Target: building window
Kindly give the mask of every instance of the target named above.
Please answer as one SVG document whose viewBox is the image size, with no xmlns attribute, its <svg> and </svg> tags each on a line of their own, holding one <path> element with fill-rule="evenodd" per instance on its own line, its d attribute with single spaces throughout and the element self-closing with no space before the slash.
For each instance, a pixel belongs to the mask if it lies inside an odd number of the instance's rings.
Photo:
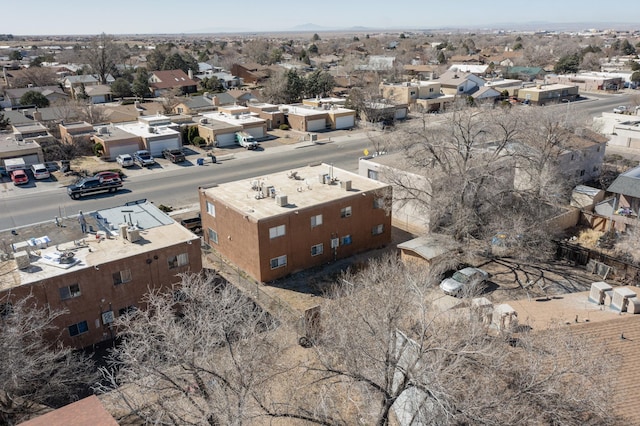
<svg viewBox="0 0 640 426">
<path fill-rule="evenodd" d="M 351 235 L 347 235 L 340 238 L 340 245 L 350 245 L 352 241 Z"/>
<path fill-rule="evenodd" d="M 218 236 L 217 232 L 210 228 L 208 230 L 209 241 L 214 243 L 217 244 L 218 244 Z"/>
<path fill-rule="evenodd" d="M 313 246 L 311 246 L 311 254 L 312 256 L 316 256 L 322 254 L 323 252 L 323 244 L 321 243 Z"/>
<path fill-rule="evenodd" d="M 283 236 L 286 234 L 286 230 L 285 225 L 278 225 L 280 226 L 273 227 L 269 229 L 269 235 L 271 239 L 277 238 L 278 237 Z"/>
<path fill-rule="evenodd" d="M 312 228 L 315 227 L 322 225 L 323 221 L 322 213 L 311 217 L 311 226 Z"/>
<path fill-rule="evenodd" d="M 168 261 L 169 269 L 172 269 L 183 266 L 188 265 L 188 255 L 187 253 L 183 253 L 176 256 L 169 256 Z"/>
<path fill-rule="evenodd" d="M 88 332 L 88 325 L 87 321 L 81 321 L 81 322 L 68 326 L 69 333 L 71 337 L 79 335 Z"/>
<path fill-rule="evenodd" d="M 573 154 L 571 154 L 571 161 L 573 161 L 575 157 L 575 155 Z"/>
<path fill-rule="evenodd" d="M 432 93 L 433 93 L 434 88 L 433 90 L 433 88 L 429 88 L 429 92 Z"/>
<path fill-rule="evenodd" d="M 341 217 L 344 218 L 349 217 L 352 215 L 352 211 L 351 206 L 348 206 L 341 209 Z"/>
<path fill-rule="evenodd" d="M 585 174 L 585 170 L 584 169 L 580 171 L 580 176 L 584 176 Z"/>
<path fill-rule="evenodd" d="M 113 280 L 114 285 L 118 285 L 121 284 L 126 283 L 132 280 L 132 275 L 130 269 L 126 269 L 126 270 L 116 272 L 112 274 Z"/>
<path fill-rule="evenodd" d="M 137 307 L 135 305 L 132 305 L 119 309 L 118 314 L 119 317 L 126 316 L 134 313 L 137 311 Z"/>
<path fill-rule="evenodd" d="M 80 289 L 78 284 L 72 284 L 72 285 L 60 288 L 59 287 L 59 292 L 61 300 L 65 300 L 77 297 L 81 295 Z"/>
<path fill-rule="evenodd" d="M 372 235 L 378 235 L 383 233 L 384 231 L 384 225 L 382 224 L 381 224 L 374 226 L 372 229 Z"/>
<path fill-rule="evenodd" d="M 288 256 L 284 255 L 271 259 L 270 261 L 270 265 L 271 269 L 275 269 L 281 267 L 286 266 L 287 262 L 287 257 Z"/>
<path fill-rule="evenodd" d="M 375 198 L 373 204 L 373 208 L 376 209 L 381 209 L 385 208 L 385 202 L 384 198 Z"/>
<path fill-rule="evenodd" d="M 369 168 L 367 174 L 369 179 L 376 180 L 378 180 L 378 171 L 370 169 Z"/>
<path fill-rule="evenodd" d="M 215 211 L 215 206 L 212 202 L 208 201 L 206 201 L 206 203 L 207 213 L 213 217 L 215 217 L 216 216 Z"/>
<path fill-rule="evenodd" d="M 600 152 L 601 147 L 599 145 L 597 148 L 597 152 Z"/>
</svg>

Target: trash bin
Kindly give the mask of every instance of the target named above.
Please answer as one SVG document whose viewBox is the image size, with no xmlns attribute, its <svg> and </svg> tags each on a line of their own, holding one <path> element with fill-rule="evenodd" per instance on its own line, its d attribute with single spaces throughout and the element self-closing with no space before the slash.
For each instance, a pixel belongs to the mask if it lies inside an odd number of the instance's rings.
<svg viewBox="0 0 640 426">
<path fill-rule="evenodd" d="M 211 161 L 212 163 L 216 163 L 217 161 L 216 157 L 214 156 L 216 155 L 211 155 L 210 158 L 211 156 Z"/>
<path fill-rule="evenodd" d="M 204 159 L 202 158 L 197 158 L 197 165 L 202 166 L 204 163 Z"/>
</svg>

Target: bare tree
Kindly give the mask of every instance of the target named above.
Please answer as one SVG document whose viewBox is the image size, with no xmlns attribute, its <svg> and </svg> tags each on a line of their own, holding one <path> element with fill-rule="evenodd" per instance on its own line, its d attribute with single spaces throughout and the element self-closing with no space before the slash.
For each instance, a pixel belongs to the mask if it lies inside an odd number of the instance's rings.
<svg viewBox="0 0 640 426">
<path fill-rule="evenodd" d="M 102 84 L 106 84 L 108 75 L 116 71 L 116 66 L 124 55 L 121 47 L 117 44 L 112 36 L 102 33 L 92 39 L 90 45 L 85 51 L 85 56 L 87 61 L 91 67 L 93 74 L 94 72 Z"/>
<path fill-rule="evenodd" d="M 151 424 L 212 424 L 250 424 L 260 418 L 284 418 L 306 420 L 327 425 L 327 420 L 317 420 L 311 411 L 292 404 L 294 396 L 283 394 L 288 375 L 295 367 L 280 361 L 287 340 L 278 334 L 277 322 L 232 286 L 226 284 L 216 277 L 204 278 L 185 274 L 180 287 L 166 293 L 154 291 L 147 296 L 145 302 L 148 309 L 120 319 L 118 324 L 122 340 L 111 358 L 111 369 L 103 369 L 104 376 L 112 386 L 101 386 L 101 391 L 109 391 L 124 412 L 130 412 L 140 421 Z"/>
<path fill-rule="evenodd" d="M 0 299 L 0 358 L 3 364 L 0 374 L 0 423 L 10 425 L 15 424 L 42 413 L 50 406 L 58 407 L 78 399 L 81 393 L 88 391 L 88 386 L 95 381 L 96 375 L 91 372 L 93 365 L 90 359 L 66 347 L 58 346 L 51 346 L 47 338 L 59 332 L 52 324 L 55 319 L 66 313 L 62 311 L 53 311 L 46 307 L 38 307 L 34 298 L 30 296 L 22 299 L 15 299 L 9 294 Z"/>
<path fill-rule="evenodd" d="M 317 382 L 329 384 L 325 398 L 349 398 L 355 406 L 345 419 L 348 424 L 391 424 L 392 409 L 408 424 L 568 424 L 614 424 L 614 419 L 605 410 L 608 375 L 597 367 L 604 348 L 589 342 L 567 328 L 531 333 L 521 327 L 516 335 L 493 330 L 465 308 L 444 314 L 430 306 L 426 297 L 428 279 L 405 267 L 392 256 L 372 262 L 362 273 L 345 276 L 336 295 L 340 297 L 324 309 L 322 325 L 323 335 L 313 346 L 319 362 L 309 369 L 323 378 Z"/>
</svg>

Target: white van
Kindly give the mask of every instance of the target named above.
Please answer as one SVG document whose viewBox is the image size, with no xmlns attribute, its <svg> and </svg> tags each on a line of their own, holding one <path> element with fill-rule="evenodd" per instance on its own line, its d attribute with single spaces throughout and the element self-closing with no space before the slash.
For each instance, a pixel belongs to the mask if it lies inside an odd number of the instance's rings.
<svg viewBox="0 0 640 426">
<path fill-rule="evenodd" d="M 48 170 L 44 164 L 34 164 L 30 167 L 34 177 L 36 180 L 47 179 L 51 176 Z"/>
</svg>

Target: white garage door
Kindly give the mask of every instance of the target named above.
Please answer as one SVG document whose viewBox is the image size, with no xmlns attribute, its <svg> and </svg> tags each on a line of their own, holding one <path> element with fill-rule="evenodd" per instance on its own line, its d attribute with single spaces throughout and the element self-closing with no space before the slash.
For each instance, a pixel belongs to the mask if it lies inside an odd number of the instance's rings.
<svg viewBox="0 0 640 426">
<path fill-rule="evenodd" d="M 131 154 L 139 149 L 139 145 L 136 143 L 131 143 L 133 144 L 121 145 L 117 146 L 109 147 L 109 160 L 115 160 L 118 155 L 123 154 Z"/>
<path fill-rule="evenodd" d="M 179 138 L 175 137 L 170 139 L 156 140 L 148 141 L 149 150 L 152 156 L 161 156 L 164 149 L 181 149 Z"/>
<path fill-rule="evenodd" d="M 235 134 L 235 132 L 233 133 L 217 134 L 216 137 L 217 146 L 220 147 L 226 147 L 235 145 L 236 141 Z"/>
<path fill-rule="evenodd" d="M 307 131 L 321 131 L 326 129 L 326 123 L 325 119 L 321 119 L 317 120 L 311 120 L 307 122 Z"/>
<path fill-rule="evenodd" d="M 263 127 L 251 127 L 249 128 L 245 128 L 244 130 L 248 133 L 255 138 L 262 138 L 266 135 L 264 135 Z"/>
<path fill-rule="evenodd" d="M 356 118 L 352 115 L 348 115 L 350 116 L 346 116 L 336 117 L 336 130 L 349 128 L 354 127 L 354 118 Z"/>
<path fill-rule="evenodd" d="M 405 119 L 407 116 L 407 109 L 405 108 L 397 108 L 395 112 L 395 119 L 400 120 Z"/>
</svg>

